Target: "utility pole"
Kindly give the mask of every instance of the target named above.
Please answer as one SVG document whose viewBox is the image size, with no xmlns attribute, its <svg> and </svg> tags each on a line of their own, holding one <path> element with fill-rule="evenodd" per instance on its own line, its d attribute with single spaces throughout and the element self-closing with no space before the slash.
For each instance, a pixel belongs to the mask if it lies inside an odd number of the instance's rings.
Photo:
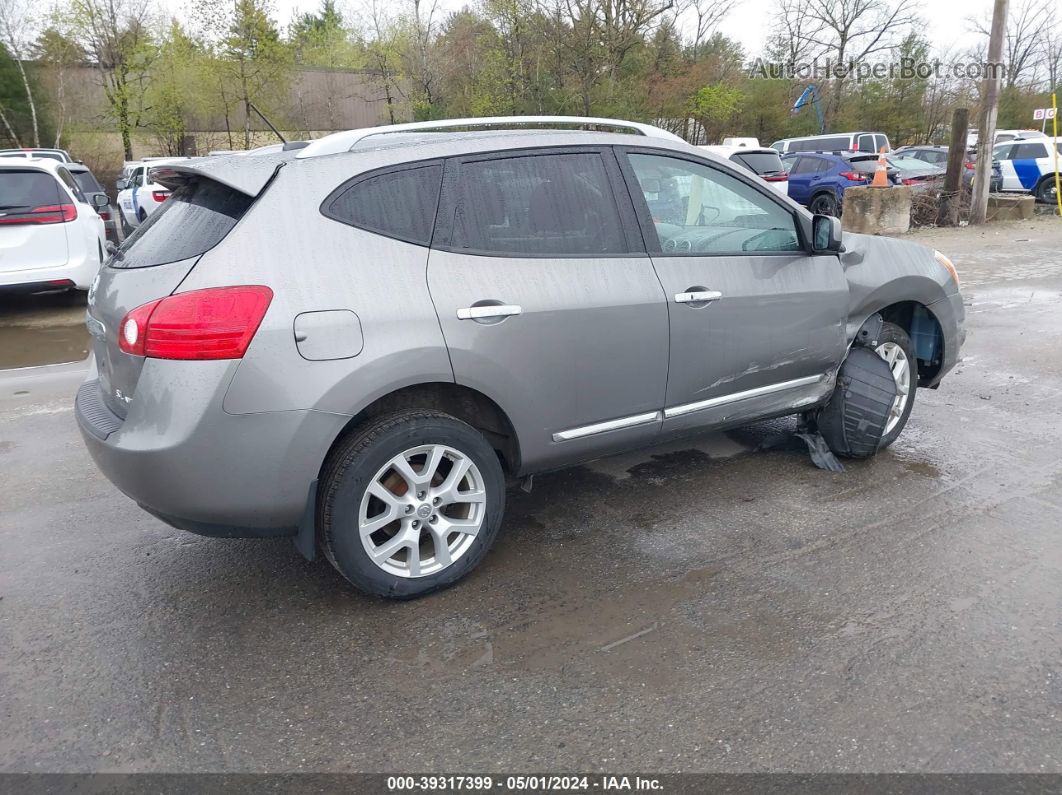
<svg viewBox="0 0 1062 795">
<path fill-rule="evenodd" d="M 992 153 L 997 120 L 999 89 L 1002 75 L 1002 54 L 1008 6 L 1008 0 L 995 0 L 993 14 L 986 67 L 987 72 L 984 80 L 976 163 L 971 205 L 970 224 L 982 224 L 986 221 L 988 194 L 992 165 Z"/>
<path fill-rule="evenodd" d="M 968 125 L 968 108 L 956 108 L 953 113 L 951 128 L 951 136 L 944 184 L 938 214 L 938 226 L 956 226 L 958 222 L 958 213 L 961 202 L 962 176 L 966 159 L 966 145 Z"/>
</svg>

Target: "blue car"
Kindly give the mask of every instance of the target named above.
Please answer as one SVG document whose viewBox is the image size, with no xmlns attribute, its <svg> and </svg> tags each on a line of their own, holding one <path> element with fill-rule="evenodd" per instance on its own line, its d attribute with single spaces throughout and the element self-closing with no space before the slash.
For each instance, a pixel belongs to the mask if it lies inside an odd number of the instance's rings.
<svg viewBox="0 0 1062 795">
<path fill-rule="evenodd" d="M 808 208 L 813 213 L 840 217 L 844 192 L 848 187 L 869 185 L 878 166 L 878 155 L 849 152 L 802 152 L 783 155 L 782 161 L 789 174 L 788 189 L 789 197 Z M 896 170 L 888 167 L 887 171 L 890 183 L 896 183 Z"/>
</svg>

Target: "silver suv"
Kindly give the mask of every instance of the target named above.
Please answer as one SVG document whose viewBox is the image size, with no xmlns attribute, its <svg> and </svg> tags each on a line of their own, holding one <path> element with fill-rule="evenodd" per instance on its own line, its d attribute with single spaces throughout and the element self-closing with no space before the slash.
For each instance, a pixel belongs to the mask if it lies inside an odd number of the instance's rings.
<svg viewBox="0 0 1062 795">
<path fill-rule="evenodd" d="M 749 172 L 652 127 L 607 119 L 518 119 L 401 125 L 333 134 L 300 149 L 247 158 L 227 156 L 170 163 L 153 172 L 174 194 L 115 253 L 91 288 L 87 320 L 96 363 L 75 401 L 85 443 L 103 473 L 143 508 L 173 526 L 209 536 L 290 536 L 311 560 L 318 548 L 353 585 L 375 594 L 406 599 L 448 586 L 469 572 L 487 552 L 502 525 L 506 486 L 533 474 L 677 436 L 793 413 L 833 429 L 827 437 L 838 454 L 866 455 L 893 442 L 908 420 L 917 387 L 935 387 L 956 362 L 963 339 L 963 309 L 954 268 L 941 254 L 901 240 L 843 234 L 836 218 L 813 216 Z M 556 129 L 488 129 L 534 122 Z M 596 130 L 558 129 L 576 123 Z"/>
</svg>

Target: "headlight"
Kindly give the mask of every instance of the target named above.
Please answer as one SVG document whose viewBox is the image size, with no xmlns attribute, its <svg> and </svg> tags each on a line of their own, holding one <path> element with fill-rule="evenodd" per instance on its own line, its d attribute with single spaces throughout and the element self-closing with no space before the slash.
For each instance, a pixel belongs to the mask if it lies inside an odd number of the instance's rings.
<svg viewBox="0 0 1062 795">
<path fill-rule="evenodd" d="M 934 251 L 935 258 L 950 274 L 958 287 L 959 283 L 959 279 L 957 271 L 954 265 L 950 259 L 938 251 Z"/>
</svg>

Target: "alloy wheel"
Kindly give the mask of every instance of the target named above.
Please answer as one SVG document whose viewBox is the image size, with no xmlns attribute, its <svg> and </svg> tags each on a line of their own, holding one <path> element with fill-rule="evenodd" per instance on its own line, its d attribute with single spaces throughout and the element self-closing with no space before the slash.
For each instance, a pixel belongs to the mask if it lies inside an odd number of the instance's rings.
<svg viewBox="0 0 1062 795">
<path fill-rule="evenodd" d="M 902 418 L 910 397 L 912 374 L 912 370 L 907 354 L 901 346 L 894 342 L 884 342 L 874 350 L 888 364 L 896 385 L 897 393 L 890 410 L 884 434 L 887 435 L 893 431 Z"/>
<path fill-rule="evenodd" d="M 396 576 L 415 578 L 435 574 L 452 565 L 468 551 L 484 523 L 486 500 L 484 481 L 479 469 L 469 456 L 451 446 L 429 444 L 411 448 L 395 456 L 377 471 L 363 494 L 359 509 L 358 524 L 361 541 L 370 559 L 381 569 Z"/>
</svg>

